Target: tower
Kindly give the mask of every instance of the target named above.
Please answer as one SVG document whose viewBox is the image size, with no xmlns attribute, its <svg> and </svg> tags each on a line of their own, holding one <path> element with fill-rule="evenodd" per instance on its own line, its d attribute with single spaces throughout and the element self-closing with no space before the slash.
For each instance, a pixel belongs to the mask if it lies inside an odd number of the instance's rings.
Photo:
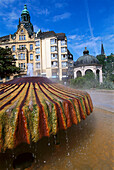
<svg viewBox="0 0 114 170">
<path fill-rule="evenodd" d="M 101 47 L 101 55 L 105 55 L 103 44 L 102 42 Z"/>
<path fill-rule="evenodd" d="M 19 21 L 18 30 L 20 26 L 22 23 L 27 31 L 28 31 L 30 37 L 31 36 L 32 36 L 34 32 L 33 26 L 31 22 L 30 21 L 30 15 L 28 9 L 27 11 L 27 6 L 25 3 L 24 8 L 24 9 L 21 14 L 21 22 L 19 17 Z"/>
</svg>

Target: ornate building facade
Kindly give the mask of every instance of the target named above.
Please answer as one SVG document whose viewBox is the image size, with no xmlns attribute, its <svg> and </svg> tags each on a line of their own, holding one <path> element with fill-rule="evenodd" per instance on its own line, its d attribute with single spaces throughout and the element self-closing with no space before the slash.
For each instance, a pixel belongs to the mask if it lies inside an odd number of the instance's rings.
<svg viewBox="0 0 114 170">
<path fill-rule="evenodd" d="M 0 47 L 7 48 L 11 48 L 12 50 L 12 55 L 17 59 L 16 62 L 16 66 L 21 68 L 22 69 L 21 76 L 27 74 L 28 64 L 28 63 L 32 65 L 33 71 L 33 75 L 36 76 L 45 76 L 49 78 L 56 78 L 60 80 L 71 78 L 73 77 L 73 56 L 70 52 L 67 47 L 67 38 L 65 34 L 63 33 L 56 33 L 53 31 L 43 32 L 40 30 L 36 33 L 35 34 L 33 26 L 30 20 L 30 15 L 26 5 L 24 5 L 24 9 L 21 14 L 21 20 L 19 17 L 19 22 L 17 30 L 14 34 L 5 36 L 4 37 L 0 37 Z M 28 76 L 30 74 L 29 70 L 28 72 Z M 13 77 L 14 77 L 18 75 L 13 75 Z"/>
</svg>

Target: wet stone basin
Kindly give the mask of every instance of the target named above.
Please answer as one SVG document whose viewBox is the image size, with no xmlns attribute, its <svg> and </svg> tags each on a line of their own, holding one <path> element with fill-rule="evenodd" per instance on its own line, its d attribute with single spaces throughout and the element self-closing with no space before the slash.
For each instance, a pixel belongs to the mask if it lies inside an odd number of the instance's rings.
<svg viewBox="0 0 114 170">
<path fill-rule="evenodd" d="M 112 164 L 113 158 L 112 148 L 113 134 L 114 134 L 112 126 L 114 123 L 114 114 L 111 112 L 102 109 L 96 108 L 95 107 L 93 113 L 89 116 L 88 116 L 86 120 L 82 120 L 80 124 L 76 125 L 74 125 L 66 131 L 60 131 L 58 135 L 59 141 L 59 145 L 55 145 L 56 141 L 56 139 L 44 137 L 36 144 L 34 144 L 30 146 L 25 145 L 21 145 L 21 146 L 12 151 L 7 149 L 6 153 L 0 153 L 0 170 L 12 169 L 13 167 L 13 163 L 17 155 L 23 152 L 24 153 L 29 152 L 33 153 L 34 159 L 34 160 L 35 161 L 29 160 L 29 164 L 27 165 L 30 167 L 25 169 L 32 170 L 38 170 L 36 169 L 45 170 L 61 170 L 65 169 L 76 170 L 93 170 L 91 169 L 99 170 L 103 169 L 104 170 L 112 170 L 113 168 Z M 25 164 L 20 162 L 20 168 L 18 167 L 15 169 L 24 169 Z"/>
</svg>

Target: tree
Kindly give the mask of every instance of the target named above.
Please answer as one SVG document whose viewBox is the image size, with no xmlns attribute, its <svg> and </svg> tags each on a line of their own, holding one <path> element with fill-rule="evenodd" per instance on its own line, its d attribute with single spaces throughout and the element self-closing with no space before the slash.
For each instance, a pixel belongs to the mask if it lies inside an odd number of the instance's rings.
<svg viewBox="0 0 114 170">
<path fill-rule="evenodd" d="M 96 57 L 99 61 L 99 62 L 102 66 L 102 70 L 104 74 L 105 72 L 106 60 L 106 56 L 104 55 L 97 55 Z"/>
<path fill-rule="evenodd" d="M 0 77 L 3 78 L 4 78 L 11 75 L 16 73 L 19 74 L 20 72 L 20 68 L 15 66 L 16 60 L 12 55 L 11 49 L 10 48 L 6 49 L 0 47 Z"/>
<path fill-rule="evenodd" d="M 109 81 L 114 81 L 114 73 L 113 75 L 114 67 L 114 56 L 112 52 L 111 55 L 107 56 L 107 57 L 104 55 L 98 55 L 96 56 L 102 66 L 102 70 L 104 74 L 106 80 L 107 79 Z"/>
</svg>

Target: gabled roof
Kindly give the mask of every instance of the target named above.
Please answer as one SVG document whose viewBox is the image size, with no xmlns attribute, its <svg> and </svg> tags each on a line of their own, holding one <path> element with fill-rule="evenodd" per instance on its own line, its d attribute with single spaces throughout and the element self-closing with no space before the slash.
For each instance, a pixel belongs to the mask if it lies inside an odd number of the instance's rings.
<svg viewBox="0 0 114 170">
<path fill-rule="evenodd" d="M 56 34 L 58 39 L 59 40 L 64 40 L 66 36 L 65 33 L 58 33 Z"/>
<path fill-rule="evenodd" d="M 65 33 L 56 33 L 53 31 L 42 32 L 40 31 L 37 35 L 36 39 L 37 38 L 44 38 L 54 36 L 56 36 L 58 40 L 64 40 L 66 36 L 65 37 Z"/>
<path fill-rule="evenodd" d="M 7 41 L 8 40 L 9 42 L 10 38 L 9 35 L 5 35 L 7 36 L 0 37 L 0 41 Z"/>
<path fill-rule="evenodd" d="M 38 33 L 36 38 L 44 38 L 52 36 L 56 36 L 56 33 L 53 31 L 41 32 L 41 31 Z"/>
</svg>

